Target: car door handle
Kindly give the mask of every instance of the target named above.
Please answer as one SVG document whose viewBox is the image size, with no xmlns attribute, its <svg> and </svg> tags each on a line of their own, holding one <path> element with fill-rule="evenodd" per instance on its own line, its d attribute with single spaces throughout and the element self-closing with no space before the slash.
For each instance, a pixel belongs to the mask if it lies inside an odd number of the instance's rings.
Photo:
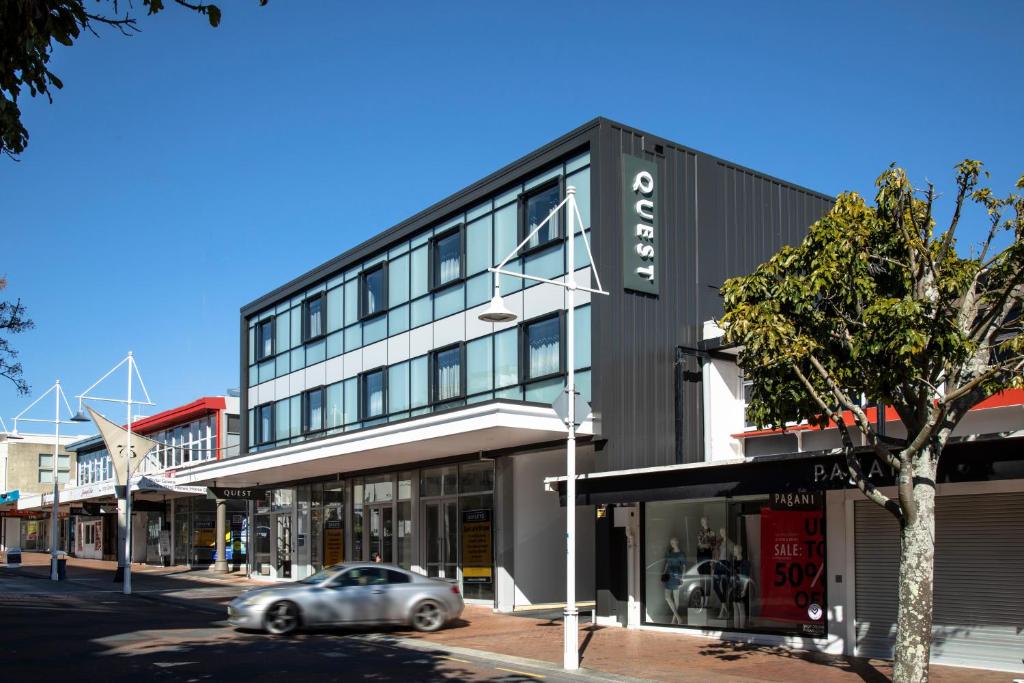
<svg viewBox="0 0 1024 683">
<path fill-rule="evenodd" d="M 371 591 L 374 594 L 381 594 L 385 592 L 383 589 L 375 589 Z"/>
</svg>

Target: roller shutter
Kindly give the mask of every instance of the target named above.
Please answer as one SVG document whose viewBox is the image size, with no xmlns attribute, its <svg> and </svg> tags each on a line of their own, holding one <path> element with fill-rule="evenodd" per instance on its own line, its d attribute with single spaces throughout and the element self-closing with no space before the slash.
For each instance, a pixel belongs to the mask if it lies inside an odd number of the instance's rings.
<svg viewBox="0 0 1024 683">
<path fill-rule="evenodd" d="M 941 496 L 937 499 L 936 520 L 935 596 L 932 661 L 937 663 L 1017 671 L 1024 669 L 1024 492 L 962 496 Z M 870 501 L 855 502 L 856 631 L 857 655 L 891 658 L 896 623 L 899 537 L 895 518 Z"/>
</svg>

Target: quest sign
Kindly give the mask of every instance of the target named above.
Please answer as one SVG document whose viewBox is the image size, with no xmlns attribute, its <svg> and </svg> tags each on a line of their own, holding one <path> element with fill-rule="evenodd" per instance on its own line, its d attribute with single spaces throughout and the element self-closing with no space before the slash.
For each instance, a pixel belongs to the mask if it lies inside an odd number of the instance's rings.
<svg viewBox="0 0 1024 683">
<path fill-rule="evenodd" d="M 659 273 L 656 266 L 656 255 L 657 251 L 656 236 L 659 225 L 659 206 L 657 168 L 654 163 L 631 155 L 623 155 L 623 289 L 654 295 L 659 293 Z"/>
</svg>

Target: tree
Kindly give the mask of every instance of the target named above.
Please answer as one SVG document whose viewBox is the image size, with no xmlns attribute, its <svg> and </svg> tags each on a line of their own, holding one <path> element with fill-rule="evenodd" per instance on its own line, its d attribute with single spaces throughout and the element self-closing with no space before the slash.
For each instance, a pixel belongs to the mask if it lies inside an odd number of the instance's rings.
<svg viewBox="0 0 1024 683">
<path fill-rule="evenodd" d="M 21 363 L 17 361 L 18 353 L 11 345 L 6 335 L 20 333 L 34 327 L 34 322 L 26 316 L 26 310 L 19 298 L 16 302 L 0 301 L 0 377 L 4 377 L 14 383 L 17 392 L 22 395 L 27 395 L 31 389 L 22 377 L 23 369 Z M 6 278 L 0 276 L 0 290 L 6 289 Z"/>
<path fill-rule="evenodd" d="M 97 35 L 94 26 L 110 26 L 126 35 L 131 35 L 139 31 L 136 20 L 131 14 L 133 7 L 129 0 L 124 14 L 120 15 L 121 3 L 117 0 L 95 0 L 99 4 L 111 7 L 114 16 L 86 11 L 85 0 L 4 0 L 0 5 L 0 153 L 15 159 L 27 146 L 29 135 L 22 122 L 18 99 L 25 87 L 31 96 L 44 95 L 52 102 L 51 88 L 61 89 L 64 83 L 47 67 L 55 43 L 71 47 L 85 29 Z M 219 26 L 222 12 L 217 5 L 206 3 L 192 3 L 185 0 L 172 0 L 178 5 L 205 16 L 212 27 Z M 164 10 L 164 0 L 141 0 L 151 16 Z M 260 5 L 266 5 L 268 0 L 259 0 Z"/>
<path fill-rule="evenodd" d="M 900 528 L 899 597 L 894 679 L 899 683 L 927 681 L 931 639 L 936 475 L 941 455 L 955 427 L 971 407 L 996 392 L 1021 385 L 1024 362 L 1021 303 L 1024 298 L 1024 198 L 1014 193 L 999 198 L 979 181 L 988 177 L 979 161 L 965 160 L 956 167 L 957 190 L 948 227 L 939 234 L 932 211 L 937 196 L 931 184 L 917 192 L 902 169 L 891 166 L 876 180 L 877 193 L 873 207 L 854 192 L 840 195 L 830 212 L 813 224 L 801 245 L 783 248 L 748 276 L 733 278 L 723 285 L 725 340 L 743 345 L 738 362 L 753 385 L 749 411 L 758 424 L 783 428 L 788 423 L 805 420 L 823 428 L 830 420 L 838 427 L 851 480 L 867 497 L 893 514 Z M 897 471 L 897 496 L 890 498 L 869 482 L 854 451 L 855 434 L 860 433 L 876 456 Z M 861 405 L 862 396 L 893 406 L 908 431 L 905 442 L 879 437 Z M 956 232 L 964 213 L 977 205 L 987 214 L 986 238 L 964 255 L 957 248 Z M 1024 176 L 1015 187 L 1024 188 Z"/>
</svg>

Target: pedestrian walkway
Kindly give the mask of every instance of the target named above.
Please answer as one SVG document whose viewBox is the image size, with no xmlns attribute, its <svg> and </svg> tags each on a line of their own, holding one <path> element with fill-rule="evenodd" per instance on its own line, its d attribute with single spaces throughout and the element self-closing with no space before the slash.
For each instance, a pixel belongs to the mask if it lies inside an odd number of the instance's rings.
<svg viewBox="0 0 1024 683">
<path fill-rule="evenodd" d="M 883 683 L 891 677 L 891 664 L 886 661 L 803 652 L 783 647 L 724 642 L 698 635 L 596 626 L 583 622 L 579 632 L 582 666 L 589 670 L 654 681 L 744 683 L 811 681 L 818 683 Z M 402 628 L 387 633 L 409 643 L 448 650 L 454 657 L 461 653 L 488 653 L 558 666 L 562 658 L 562 627 L 561 618 L 495 614 L 488 606 L 468 605 L 461 620 L 450 628 L 426 635 Z M 244 590 L 264 583 L 233 572 L 226 575 L 183 567 L 153 567 L 133 565 L 134 586 L 137 597 L 165 601 L 222 616 L 225 603 Z M 68 580 L 117 590 L 118 585 L 111 582 L 116 563 L 69 558 Z M 1007 673 L 933 665 L 931 683 L 1008 683 L 1016 677 Z M 48 555 L 25 554 L 23 567 L 12 571 L 42 579 L 48 576 Z"/>
</svg>

